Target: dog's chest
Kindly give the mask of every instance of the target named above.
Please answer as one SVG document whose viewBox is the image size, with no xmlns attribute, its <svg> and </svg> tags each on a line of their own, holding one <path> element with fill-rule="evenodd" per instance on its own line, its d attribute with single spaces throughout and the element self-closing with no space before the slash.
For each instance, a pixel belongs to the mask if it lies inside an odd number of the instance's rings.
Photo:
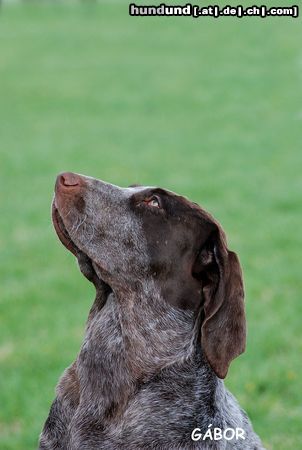
<svg viewBox="0 0 302 450">
<path fill-rule="evenodd" d="M 171 449 L 175 448 L 184 449 L 199 448 L 193 445 L 191 434 L 194 428 L 202 426 L 204 421 L 211 413 L 211 408 L 206 407 L 196 393 L 198 388 L 192 384 L 191 376 L 187 374 L 188 380 L 182 380 L 182 385 L 177 385 L 174 381 L 160 380 L 143 387 L 134 395 L 130 398 L 123 411 L 115 410 L 114 405 L 105 412 L 98 414 L 96 410 L 88 412 L 84 404 L 77 412 L 70 426 L 69 432 L 71 448 L 84 450 L 105 449 L 138 449 L 143 448 Z"/>
</svg>

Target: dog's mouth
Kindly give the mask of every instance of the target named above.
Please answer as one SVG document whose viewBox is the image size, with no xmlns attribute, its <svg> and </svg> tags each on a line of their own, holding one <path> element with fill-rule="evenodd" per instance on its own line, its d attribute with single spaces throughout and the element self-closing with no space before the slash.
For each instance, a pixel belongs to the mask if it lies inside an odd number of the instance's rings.
<svg viewBox="0 0 302 450">
<path fill-rule="evenodd" d="M 78 247 L 76 245 L 72 240 L 65 226 L 62 218 L 57 208 L 54 200 L 52 204 L 52 218 L 54 227 L 59 238 L 63 245 L 76 256 L 78 256 L 80 251 Z"/>
<path fill-rule="evenodd" d="M 56 205 L 54 200 L 52 204 L 52 218 L 54 227 L 59 238 L 63 245 L 77 258 L 80 269 L 83 275 L 91 282 L 95 285 L 96 289 L 102 284 L 102 289 L 106 294 L 105 298 L 108 298 L 108 296 L 112 290 L 110 286 L 100 277 L 100 270 L 97 269 L 96 265 L 87 254 L 77 247 L 77 246 L 71 238 L 66 228 L 62 218 Z"/>
</svg>

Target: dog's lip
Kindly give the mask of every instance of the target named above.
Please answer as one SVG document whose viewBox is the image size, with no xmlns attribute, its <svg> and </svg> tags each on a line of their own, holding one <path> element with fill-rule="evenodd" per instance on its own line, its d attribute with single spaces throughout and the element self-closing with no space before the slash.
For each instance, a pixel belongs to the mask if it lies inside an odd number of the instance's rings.
<svg viewBox="0 0 302 450">
<path fill-rule="evenodd" d="M 55 197 L 52 204 L 52 219 L 54 227 L 59 238 L 62 243 L 71 253 L 78 258 L 83 254 L 84 254 L 90 259 L 82 250 L 80 250 L 72 240 L 65 226 L 62 218 L 58 209 L 56 205 Z M 92 265 L 96 277 L 104 283 L 103 279 L 99 276 L 95 266 L 96 266 L 100 269 L 102 268 L 96 263 Z M 112 290 L 109 284 L 106 283 L 110 289 L 108 293 L 107 297 Z M 94 281 L 86 276 L 86 277 L 96 285 Z"/>
<path fill-rule="evenodd" d="M 79 249 L 72 240 L 70 236 L 67 231 L 62 218 L 57 207 L 54 199 L 53 203 L 52 204 L 52 219 L 54 227 L 59 238 L 63 245 L 76 256 L 78 255 L 79 251 Z"/>
</svg>

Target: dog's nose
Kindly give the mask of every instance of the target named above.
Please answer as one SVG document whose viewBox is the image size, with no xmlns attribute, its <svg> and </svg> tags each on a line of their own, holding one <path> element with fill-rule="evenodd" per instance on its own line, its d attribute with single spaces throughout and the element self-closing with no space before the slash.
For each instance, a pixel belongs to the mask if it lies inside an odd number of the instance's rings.
<svg viewBox="0 0 302 450">
<path fill-rule="evenodd" d="M 59 174 L 56 181 L 56 189 L 70 190 L 78 188 L 83 184 L 83 181 L 80 175 L 70 172 L 64 172 L 60 174 Z"/>
<path fill-rule="evenodd" d="M 79 185 L 79 179 L 80 177 L 76 174 L 70 172 L 66 172 L 59 175 L 59 183 L 67 187 L 71 187 Z"/>
</svg>

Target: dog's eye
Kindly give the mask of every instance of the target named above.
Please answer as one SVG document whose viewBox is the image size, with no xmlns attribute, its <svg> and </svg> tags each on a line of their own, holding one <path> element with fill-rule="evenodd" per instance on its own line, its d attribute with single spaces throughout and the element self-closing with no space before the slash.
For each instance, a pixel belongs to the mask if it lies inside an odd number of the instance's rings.
<svg viewBox="0 0 302 450">
<path fill-rule="evenodd" d="M 152 207 L 159 208 L 161 207 L 161 203 L 159 197 L 154 195 L 150 197 L 144 200 L 144 201 L 147 205 Z"/>
</svg>

